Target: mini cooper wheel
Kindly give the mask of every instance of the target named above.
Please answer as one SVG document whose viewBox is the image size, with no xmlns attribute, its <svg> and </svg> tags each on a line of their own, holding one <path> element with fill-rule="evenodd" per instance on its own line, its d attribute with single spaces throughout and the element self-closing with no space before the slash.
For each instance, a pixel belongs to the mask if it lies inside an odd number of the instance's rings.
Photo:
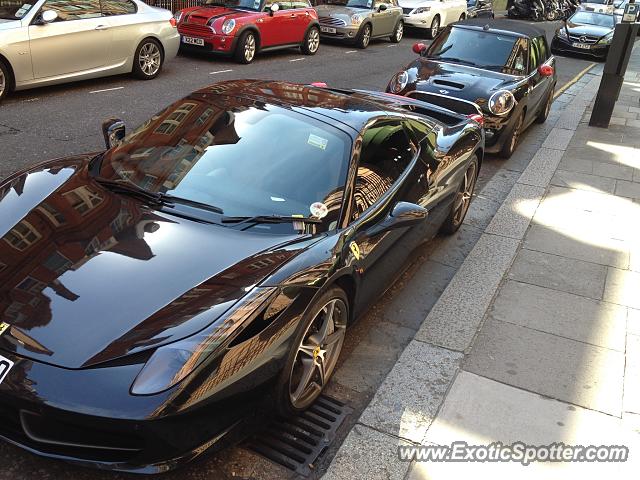
<svg viewBox="0 0 640 480">
<path fill-rule="evenodd" d="M 307 32 L 305 37 L 304 42 L 301 47 L 302 53 L 306 55 L 313 55 L 318 52 L 320 41 L 320 35 L 319 31 L 317 27 L 311 27 Z"/>
<path fill-rule="evenodd" d="M 536 122 L 540 124 L 545 123 L 548 117 L 553 100 L 554 95 L 555 87 L 552 87 L 544 107 L 540 112 L 536 118 Z"/>
<path fill-rule="evenodd" d="M 465 173 L 462 181 L 454 200 L 451 211 L 442 226 L 440 231 L 445 234 L 450 235 L 456 232 L 461 226 L 468 211 L 471 202 L 475 187 L 479 169 L 477 156 L 473 155 Z"/>
<path fill-rule="evenodd" d="M 396 43 L 398 43 L 402 40 L 404 31 L 404 26 L 403 21 L 399 21 L 396 26 L 390 38 L 391 42 Z"/>
<path fill-rule="evenodd" d="M 358 48 L 365 49 L 367 48 L 370 42 L 372 29 L 371 28 L 371 24 L 367 23 L 362 28 L 358 36 L 356 41 L 356 45 Z"/>
<path fill-rule="evenodd" d="M 523 111 L 518 118 L 510 134 L 506 140 L 501 151 L 501 156 L 507 159 L 511 157 L 515 151 L 517 147 L 523 129 L 525 116 L 525 112 Z"/>
<path fill-rule="evenodd" d="M 138 78 L 144 80 L 149 80 L 158 76 L 162 68 L 164 58 L 162 48 L 159 42 L 154 39 L 149 38 L 142 41 L 138 47 L 135 53 L 133 68 L 133 74 Z"/>
<path fill-rule="evenodd" d="M 427 37 L 431 39 L 434 39 L 437 35 L 439 31 L 440 25 L 440 19 L 439 15 L 436 15 L 433 19 L 429 30 L 427 33 Z"/>
<path fill-rule="evenodd" d="M 235 50 L 234 57 L 238 63 L 247 64 L 251 63 L 255 57 L 257 49 L 257 42 L 255 34 L 251 31 L 247 31 L 242 34 L 239 39 Z"/>
<path fill-rule="evenodd" d="M 2 60 L 0 60 L 0 102 L 6 96 L 9 90 L 10 86 L 10 76 L 8 68 Z"/>
<path fill-rule="evenodd" d="M 302 412 L 316 400 L 329 380 L 336 366 L 344 341 L 349 311 L 348 300 L 344 291 L 337 287 L 332 287 L 317 299 L 307 310 L 297 329 L 288 358 L 277 385 L 276 398 L 277 402 L 276 407 L 286 417 Z"/>
</svg>

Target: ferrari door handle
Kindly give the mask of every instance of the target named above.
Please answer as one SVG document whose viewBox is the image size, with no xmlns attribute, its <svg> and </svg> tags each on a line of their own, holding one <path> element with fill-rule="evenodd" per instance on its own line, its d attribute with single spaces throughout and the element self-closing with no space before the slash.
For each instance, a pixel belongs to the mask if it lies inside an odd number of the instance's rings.
<svg viewBox="0 0 640 480">
<path fill-rule="evenodd" d="M 99 25 L 95 27 L 95 30 L 106 30 L 110 28 L 108 25 Z"/>
</svg>

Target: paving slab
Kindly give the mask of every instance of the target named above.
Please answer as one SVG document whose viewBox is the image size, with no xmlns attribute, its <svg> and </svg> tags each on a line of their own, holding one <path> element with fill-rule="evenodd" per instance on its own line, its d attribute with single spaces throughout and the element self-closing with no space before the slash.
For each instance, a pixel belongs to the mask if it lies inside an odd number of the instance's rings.
<svg viewBox="0 0 640 480">
<path fill-rule="evenodd" d="M 530 250 L 522 249 L 518 254 L 508 275 L 510 279 L 592 298 L 598 300 L 602 298 L 607 271 L 607 267 L 601 265 Z"/>
<path fill-rule="evenodd" d="M 627 308 L 625 307 L 563 292 L 510 280 L 503 285 L 489 312 L 489 318 L 556 335 L 586 343 L 624 352 L 627 322 Z"/>
<path fill-rule="evenodd" d="M 629 334 L 627 337 L 625 373 L 623 411 L 640 415 L 640 335 L 635 335 Z"/>
<path fill-rule="evenodd" d="M 558 463 L 554 462 L 534 463 L 525 467 L 517 463 L 416 462 L 407 478 L 414 480 L 464 478 L 499 479 L 553 479 L 563 480 L 575 478 L 636 478 L 638 466 L 637 455 L 633 458 L 633 453 L 638 447 L 638 438 L 621 419 L 521 390 L 462 370 L 457 377 L 438 416 L 427 433 L 424 443 L 448 445 L 456 441 L 464 441 L 472 445 L 487 445 L 493 442 L 501 442 L 505 445 L 521 442 L 530 445 L 548 445 L 555 442 L 562 442 L 568 445 L 627 445 L 631 452 L 631 461 L 623 463 Z"/>
<path fill-rule="evenodd" d="M 450 236 L 440 236 L 433 240 L 437 247 L 429 257 L 430 260 L 452 267 L 457 268 L 462 264 L 469 253 L 473 248 L 482 234 L 481 230 L 470 225 L 463 224 L 455 234 Z M 426 315 L 426 311 L 422 318 L 423 320 Z"/>
<path fill-rule="evenodd" d="M 562 170 L 558 169 L 549 182 L 553 185 L 574 189 L 591 191 L 614 194 L 616 182 L 615 179 L 587 174 L 578 172 Z"/>
<path fill-rule="evenodd" d="M 640 183 L 633 182 L 622 180 L 617 180 L 615 187 L 615 194 L 620 196 L 637 199 L 640 199 Z"/>
<path fill-rule="evenodd" d="M 609 267 L 607 275 L 603 300 L 637 309 L 640 309 L 640 272 L 636 272 Z"/>
<path fill-rule="evenodd" d="M 486 320 L 464 365 L 465 370 L 517 387 L 615 416 L 621 416 L 625 353 L 584 343 L 493 319 Z"/>
<path fill-rule="evenodd" d="M 494 200 L 491 198 L 484 196 L 480 193 L 473 199 L 463 223 L 474 227 L 483 231 L 488 226 L 496 212 L 500 207 L 502 202 Z"/>
<path fill-rule="evenodd" d="M 513 188 L 484 232 L 504 236 L 516 239 L 522 239 L 537 208 L 544 193 L 545 188 L 517 183 Z"/>
<path fill-rule="evenodd" d="M 568 152 L 565 152 L 557 168 L 565 171 L 576 172 L 590 174 L 593 172 L 593 161 L 576 157 L 568 154 Z"/>
<path fill-rule="evenodd" d="M 635 335 L 640 335 L 640 310 L 635 309 L 631 308 L 628 308 L 627 315 L 627 333 Z"/>
<path fill-rule="evenodd" d="M 554 172 L 557 168 L 563 156 L 563 152 L 559 150 L 545 148 L 541 148 L 534 156 L 528 166 L 519 178 L 518 182 L 524 184 L 546 188 Z"/>
<path fill-rule="evenodd" d="M 593 174 L 601 176 L 629 181 L 633 179 L 634 168 L 629 166 L 621 165 L 617 165 L 608 163 L 598 162 L 593 162 Z"/>
<path fill-rule="evenodd" d="M 434 346 L 418 341 L 412 341 L 403 352 L 397 363 L 386 378 L 361 416 L 358 422 L 389 434 L 418 443 L 422 440 L 443 401 L 447 390 L 458 370 L 463 357 L 461 353 Z"/>
<path fill-rule="evenodd" d="M 405 445 L 409 443 L 398 439 L 362 425 L 355 425 L 345 440 L 326 473 L 322 478 L 326 480 L 364 479 L 369 480 L 403 480 L 409 468 L 409 462 L 399 462 L 397 450 L 398 445 Z"/>
<path fill-rule="evenodd" d="M 501 203 L 506 198 L 521 174 L 518 172 L 501 169 L 498 169 L 493 175 L 479 193 L 481 196 L 492 199 Z"/>
<path fill-rule="evenodd" d="M 464 351 L 468 348 L 502 278 L 512 261 L 518 245 L 517 240 L 494 235 L 483 234 L 426 318 L 416 335 L 416 339 L 458 351 Z"/>
<path fill-rule="evenodd" d="M 528 249 L 604 265 L 614 266 L 620 268 L 627 268 L 629 264 L 629 248 L 623 240 L 612 238 L 598 231 L 591 231 L 581 226 L 574 230 L 569 223 L 568 227 L 554 228 L 538 225 L 532 225 L 527 234 L 523 246 Z"/>
<path fill-rule="evenodd" d="M 640 211 L 631 199 L 616 196 L 603 193 L 573 189 L 555 186 L 550 186 L 544 201 L 546 204 L 550 200 L 554 200 L 554 208 L 570 209 L 577 210 L 586 210 L 592 212 L 597 212 L 613 216 L 626 216 L 632 218 L 640 213 Z"/>
<path fill-rule="evenodd" d="M 543 148 L 547 148 L 559 150 L 566 150 L 575 132 L 573 130 L 560 128 L 554 128 L 547 137 L 542 146 Z"/>
</svg>

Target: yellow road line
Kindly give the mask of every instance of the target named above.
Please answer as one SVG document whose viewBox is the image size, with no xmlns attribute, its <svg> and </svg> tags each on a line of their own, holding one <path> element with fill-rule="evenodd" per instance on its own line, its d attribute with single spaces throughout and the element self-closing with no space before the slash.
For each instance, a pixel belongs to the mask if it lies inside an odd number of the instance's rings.
<svg viewBox="0 0 640 480">
<path fill-rule="evenodd" d="M 598 64 L 592 63 L 580 72 L 568 82 L 555 92 L 554 99 L 555 99 L 559 96 L 566 90 L 574 84 L 592 68 Z"/>
</svg>

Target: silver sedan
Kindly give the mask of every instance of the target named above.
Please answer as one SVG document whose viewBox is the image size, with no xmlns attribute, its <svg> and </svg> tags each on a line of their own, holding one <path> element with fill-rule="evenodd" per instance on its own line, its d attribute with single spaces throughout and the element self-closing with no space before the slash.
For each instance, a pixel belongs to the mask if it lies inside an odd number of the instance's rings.
<svg viewBox="0 0 640 480">
<path fill-rule="evenodd" d="M 165 59 L 175 57 L 179 47 L 179 37 L 173 17 L 170 11 L 149 6 L 137 0 L 0 0 L 0 100 L 10 91 L 130 72 L 140 79 L 152 79 L 158 75 Z"/>
</svg>

